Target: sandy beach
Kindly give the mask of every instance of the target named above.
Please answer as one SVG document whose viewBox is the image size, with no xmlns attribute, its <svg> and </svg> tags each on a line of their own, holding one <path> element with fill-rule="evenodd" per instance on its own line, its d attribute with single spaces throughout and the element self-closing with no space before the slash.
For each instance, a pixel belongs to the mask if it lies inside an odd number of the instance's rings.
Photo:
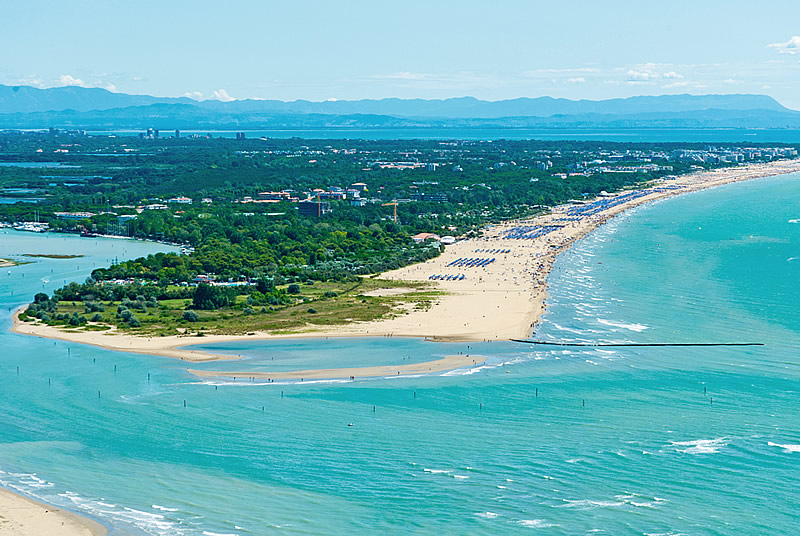
<svg viewBox="0 0 800 536">
<path fill-rule="evenodd" d="M 800 171 L 800 160 L 781 160 L 771 163 L 742 166 L 695 173 L 661 181 L 638 191 L 638 197 L 622 198 L 618 204 L 585 216 L 575 217 L 568 213 L 578 205 L 562 205 L 531 219 L 511 221 L 486 227 L 479 237 L 459 241 L 446 247 L 444 253 L 435 259 L 382 274 L 381 278 L 399 281 L 429 281 L 432 275 L 464 275 L 464 279 L 432 282 L 445 294 L 428 310 L 411 312 L 388 320 L 315 328 L 288 334 L 257 333 L 241 336 L 218 335 L 147 338 L 116 333 L 113 329 L 105 332 L 70 332 L 39 324 L 20 322 L 15 314 L 13 332 L 94 345 L 108 349 L 169 357 L 194 362 L 236 358 L 236 356 L 214 354 L 181 348 L 188 345 L 252 339 L 347 336 L 393 336 L 418 337 L 441 341 L 486 341 L 529 337 L 546 308 L 547 276 L 557 255 L 579 239 L 611 218 L 633 207 L 667 197 L 725 184 Z M 551 226 L 557 229 L 534 239 L 515 239 L 508 236 L 510 230 L 521 227 Z M 490 259 L 495 260 L 483 267 L 447 266 L 458 259 Z M 611 202 L 631 191 L 625 191 L 602 198 Z"/>
<path fill-rule="evenodd" d="M 18 264 L 13 261 L 8 259 L 0 258 L 0 268 L 10 267 L 15 266 Z"/>
<path fill-rule="evenodd" d="M 22 535 L 39 536 L 101 536 L 106 534 L 107 530 L 98 523 L 52 506 L 37 502 L 4 489 L 0 489 L 0 536 L 18 536 Z"/>
</svg>

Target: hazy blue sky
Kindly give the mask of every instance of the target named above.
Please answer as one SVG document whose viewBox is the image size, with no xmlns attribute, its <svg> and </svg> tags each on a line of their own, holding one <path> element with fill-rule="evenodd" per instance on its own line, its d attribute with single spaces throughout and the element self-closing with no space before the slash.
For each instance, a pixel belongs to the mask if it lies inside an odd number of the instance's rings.
<svg viewBox="0 0 800 536">
<path fill-rule="evenodd" d="M 116 91 L 164 96 L 194 95 L 199 98 L 340 99 L 395 97 L 443 98 L 468 95 L 490 100 L 539 95 L 594 99 L 668 93 L 766 93 L 792 108 L 800 109 L 800 1 L 644 1 L 521 1 L 510 0 L 284 1 L 70 1 L 2 0 L 0 11 L 0 83 L 46 87 L 69 84 L 106 87 Z"/>
</svg>

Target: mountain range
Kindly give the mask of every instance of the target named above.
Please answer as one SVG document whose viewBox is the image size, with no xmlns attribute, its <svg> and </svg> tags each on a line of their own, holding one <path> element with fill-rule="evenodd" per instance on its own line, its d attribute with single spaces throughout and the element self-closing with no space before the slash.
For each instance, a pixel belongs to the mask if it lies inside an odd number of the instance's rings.
<svg viewBox="0 0 800 536">
<path fill-rule="evenodd" d="M 529 127 L 553 128 L 564 127 L 613 127 L 800 128 L 800 112 L 785 107 L 769 96 L 752 94 L 643 96 L 604 100 L 575 100 L 547 97 L 487 101 L 466 97 L 435 100 L 386 98 L 349 101 L 340 100 L 319 102 L 300 100 L 288 102 L 273 100 L 198 101 L 184 97 L 175 98 L 115 93 L 101 88 L 64 87 L 41 89 L 28 86 L 0 86 L 0 128 L 41 128 L 50 127 L 99 129 L 116 128 L 145 128 L 180 129 L 231 128 L 239 129 L 351 127 L 355 128 L 394 127 Z"/>
</svg>

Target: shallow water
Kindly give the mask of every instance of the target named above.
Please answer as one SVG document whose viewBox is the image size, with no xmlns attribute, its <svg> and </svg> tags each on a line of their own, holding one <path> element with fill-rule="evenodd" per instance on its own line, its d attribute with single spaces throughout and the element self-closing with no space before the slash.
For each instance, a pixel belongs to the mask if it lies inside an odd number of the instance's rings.
<svg viewBox="0 0 800 536">
<path fill-rule="evenodd" d="M 243 361 L 203 364 L 196 368 L 262 370 L 383 364 L 426 360 L 460 351 L 490 356 L 485 366 L 436 375 L 341 382 L 265 383 L 197 380 L 178 361 L 8 334 L 8 308 L 27 300 L 35 292 L 86 277 L 93 264 L 137 254 L 132 243 L 16 233 L 0 234 L 0 254 L 87 251 L 92 256 L 68 261 L 44 259 L 1 273 L 0 292 L 3 297 L 0 374 L 4 380 L 0 410 L 0 483 L 94 517 L 113 527 L 112 534 L 265 534 L 278 527 L 290 534 L 416 533 L 477 534 L 513 533 L 576 534 L 786 534 L 795 531 L 799 445 L 800 314 L 796 283 L 800 266 L 800 202 L 800 175 L 730 185 L 657 202 L 617 217 L 560 257 L 551 278 L 550 309 L 535 336 L 547 340 L 665 342 L 763 342 L 767 346 L 739 348 L 537 348 L 513 343 L 439 344 L 410 339 L 343 339 L 229 343 L 220 349 L 246 357 Z"/>
</svg>

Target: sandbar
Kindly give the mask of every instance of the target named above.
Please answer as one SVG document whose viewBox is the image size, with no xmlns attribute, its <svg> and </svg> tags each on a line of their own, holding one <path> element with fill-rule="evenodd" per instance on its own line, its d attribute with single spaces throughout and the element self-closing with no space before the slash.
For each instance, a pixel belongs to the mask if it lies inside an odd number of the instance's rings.
<svg viewBox="0 0 800 536">
<path fill-rule="evenodd" d="M 329 369 L 318 369 L 294 371 L 273 372 L 221 371 L 187 369 L 191 373 L 200 377 L 210 377 L 247 378 L 275 380 L 335 379 L 342 379 L 372 377 L 400 376 L 426 374 L 453 370 L 466 367 L 479 365 L 485 362 L 486 358 L 474 355 L 452 355 L 439 359 L 426 362 L 409 364 Z"/>
</svg>

